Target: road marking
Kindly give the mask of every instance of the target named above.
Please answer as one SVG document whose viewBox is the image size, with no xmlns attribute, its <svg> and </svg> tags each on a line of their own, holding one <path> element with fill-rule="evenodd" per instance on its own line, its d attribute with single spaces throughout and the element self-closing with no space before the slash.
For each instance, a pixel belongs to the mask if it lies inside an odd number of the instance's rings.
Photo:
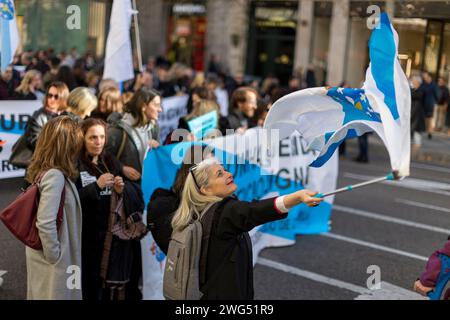
<svg viewBox="0 0 450 320">
<path fill-rule="evenodd" d="M 407 199 L 396 198 L 395 200 L 396 202 L 404 204 L 418 207 L 423 208 L 430 209 L 443 212 L 450 213 L 450 209 L 443 207 L 432 205 L 414 201 L 406 200 Z"/>
<path fill-rule="evenodd" d="M 387 252 L 412 258 L 423 261 L 427 261 L 429 259 L 426 257 L 411 253 L 405 251 L 392 248 L 364 241 L 357 239 L 344 236 L 332 233 L 322 233 L 321 236 L 330 238 L 350 243 L 371 248 L 374 249 Z"/>
<path fill-rule="evenodd" d="M 380 284 L 381 288 L 378 290 L 372 290 L 367 294 L 362 294 L 353 300 L 429 300 L 429 298 L 422 296 L 417 293 L 392 284 L 387 282 L 382 281 Z"/>
<path fill-rule="evenodd" d="M 381 289 L 375 290 L 370 290 L 366 288 L 322 275 L 312 272 L 304 270 L 282 263 L 261 257 L 258 258 L 256 263 L 267 267 L 298 276 L 317 282 L 353 292 L 359 294 L 354 300 L 426 300 L 427 298 L 423 297 L 416 293 L 383 281 L 380 283 Z"/>
<path fill-rule="evenodd" d="M 368 294 L 369 289 L 359 286 L 342 281 L 324 276 L 319 274 L 304 270 L 291 266 L 265 258 L 258 257 L 257 262 L 259 264 L 288 273 L 289 273 L 305 278 L 318 282 L 322 283 L 336 287 L 354 292 L 360 294 Z"/>
<path fill-rule="evenodd" d="M 450 173 L 450 169 L 437 166 L 425 164 L 417 163 L 411 163 L 411 167 L 421 169 L 425 169 L 440 172 Z"/>
<path fill-rule="evenodd" d="M 450 196 L 450 184 L 446 183 L 439 182 L 420 179 L 412 178 L 408 177 L 403 180 L 397 181 L 384 181 L 380 183 L 386 184 L 391 186 L 400 187 L 416 190 L 429 192 L 446 196 Z M 344 177 L 352 179 L 365 181 L 370 180 L 376 178 L 375 176 L 362 175 L 350 173 L 345 172 L 343 175 Z"/>
<path fill-rule="evenodd" d="M 402 219 L 389 216 L 385 215 L 352 208 L 334 204 L 331 209 L 342 212 L 356 215 L 387 222 L 393 223 L 425 230 L 440 233 L 447 235 L 450 234 L 450 229 L 441 228 L 425 224 Z"/>
</svg>

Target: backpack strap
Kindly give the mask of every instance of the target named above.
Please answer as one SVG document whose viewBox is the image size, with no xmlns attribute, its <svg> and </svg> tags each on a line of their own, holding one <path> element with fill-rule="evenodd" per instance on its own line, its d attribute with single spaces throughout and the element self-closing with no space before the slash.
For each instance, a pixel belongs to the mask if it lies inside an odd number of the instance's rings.
<svg viewBox="0 0 450 320">
<path fill-rule="evenodd" d="M 117 159 L 121 159 L 120 158 L 123 152 L 127 139 L 127 134 L 125 130 L 123 130 L 122 138 L 120 146 L 118 152 L 116 156 Z"/>
</svg>

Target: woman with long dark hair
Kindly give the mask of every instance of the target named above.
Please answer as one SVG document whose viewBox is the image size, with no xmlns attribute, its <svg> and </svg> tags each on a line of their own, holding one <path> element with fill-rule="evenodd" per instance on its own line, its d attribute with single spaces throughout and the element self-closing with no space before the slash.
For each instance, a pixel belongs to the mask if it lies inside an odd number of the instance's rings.
<svg viewBox="0 0 450 320">
<path fill-rule="evenodd" d="M 143 211 L 143 202 L 141 190 L 139 185 L 123 178 L 122 165 L 110 154 L 104 151 L 106 140 L 106 123 L 99 119 L 91 118 L 82 122 L 81 127 L 84 138 L 84 142 L 78 163 L 79 177 L 76 183 L 80 195 L 80 199 L 83 211 L 82 262 L 82 277 L 83 299 L 88 300 L 125 299 L 125 285 L 130 281 L 131 269 L 134 258 L 132 244 L 139 239 L 124 240 L 113 234 L 108 237 L 108 233 L 112 232 L 110 223 L 112 212 L 118 209 L 112 206 L 122 199 L 124 219 L 129 219 L 132 213 Z"/>
</svg>

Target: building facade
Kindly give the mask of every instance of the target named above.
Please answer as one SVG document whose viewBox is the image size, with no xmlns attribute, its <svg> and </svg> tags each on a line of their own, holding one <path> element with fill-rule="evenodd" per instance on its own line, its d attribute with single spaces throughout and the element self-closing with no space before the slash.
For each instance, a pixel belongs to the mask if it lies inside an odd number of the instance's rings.
<svg viewBox="0 0 450 320">
<path fill-rule="evenodd" d="M 136 0 L 143 60 L 145 65 L 147 57 L 162 55 L 173 61 L 180 61 L 198 70 L 204 70 L 212 54 L 218 56 L 225 69 L 232 74 L 244 74 L 260 77 L 273 73 L 285 82 L 295 71 L 304 72 L 309 66 L 315 69 L 318 84 L 338 85 L 345 81 L 352 86 L 360 86 L 369 62 L 367 45 L 371 33 L 368 7 L 374 5 L 388 13 L 399 35 L 399 57 L 407 76 L 427 70 L 435 77 L 441 76 L 450 81 L 450 0 L 423 1 L 391 0 L 377 1 L 323 0 Z M 112 0 L 79 0 L 75 3 L 81 8 L 81 29 L 67 30 L 65 23 L 72 0 L 16 0 L 18 20 L 24 48 L 39 48 L 54 47 L 57 51 L 70 49 L 75 46 L 81 52 L 89 49 L 99 57 L 103 56 L 108 29 Z"/>
</svg>

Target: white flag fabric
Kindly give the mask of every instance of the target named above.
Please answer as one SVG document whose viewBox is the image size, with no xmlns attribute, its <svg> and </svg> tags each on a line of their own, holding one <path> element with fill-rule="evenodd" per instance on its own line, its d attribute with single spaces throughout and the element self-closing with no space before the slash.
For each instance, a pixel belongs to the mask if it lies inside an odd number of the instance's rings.
<svg viewBox="0 0 450 320">
<path fill-rule="evenodd" d="M 106 46 L 105 63 L 103 78 L 111 78 L 118 82 L 125 81 L 134 78 L 131 37 L 130 38 L 131 17 L 134 12 L 131 5 L 131 0 L 114 0 L 110 20 L 110 29 L 108 34 Z"/>
<path fill-rule="evenodd" d="M 267 116 L 264 127 L 268 129 L 279 129 L 279 138 L 282 139 L 290 135 L 296 129 L 308 143 L 309 148 L 318 151 L 318 155 L 310 165 L 318 168 L 328 161 L 342 142 L 346 139 L 360 136 L 368 132 L 376 132 L 383 141 L 389 153 L 392 170 L 397 172 L 399 176 L 408 176 L 410 164 L 410 120 L 411 96 L 409 84 L 397 58 L 398 37 L 388 18 L 387 14 L 381 13 L 379 28 L 373 29 L 369 44 L 370 64 L 367 70 L 365 82 L 362 88 L 319 87 L 297 91 L 285 96 L 274 103 Z"/>
<path fill-rule="evenodd" d="M 12 61 L 16 50 L 19 44 L 19 37 L 15 14 L 14 0 L 0 0 L 0 36 L 1 38 L 0 43 L 0 47 L 1 71 L 3 72 Z"/>
</svg>

